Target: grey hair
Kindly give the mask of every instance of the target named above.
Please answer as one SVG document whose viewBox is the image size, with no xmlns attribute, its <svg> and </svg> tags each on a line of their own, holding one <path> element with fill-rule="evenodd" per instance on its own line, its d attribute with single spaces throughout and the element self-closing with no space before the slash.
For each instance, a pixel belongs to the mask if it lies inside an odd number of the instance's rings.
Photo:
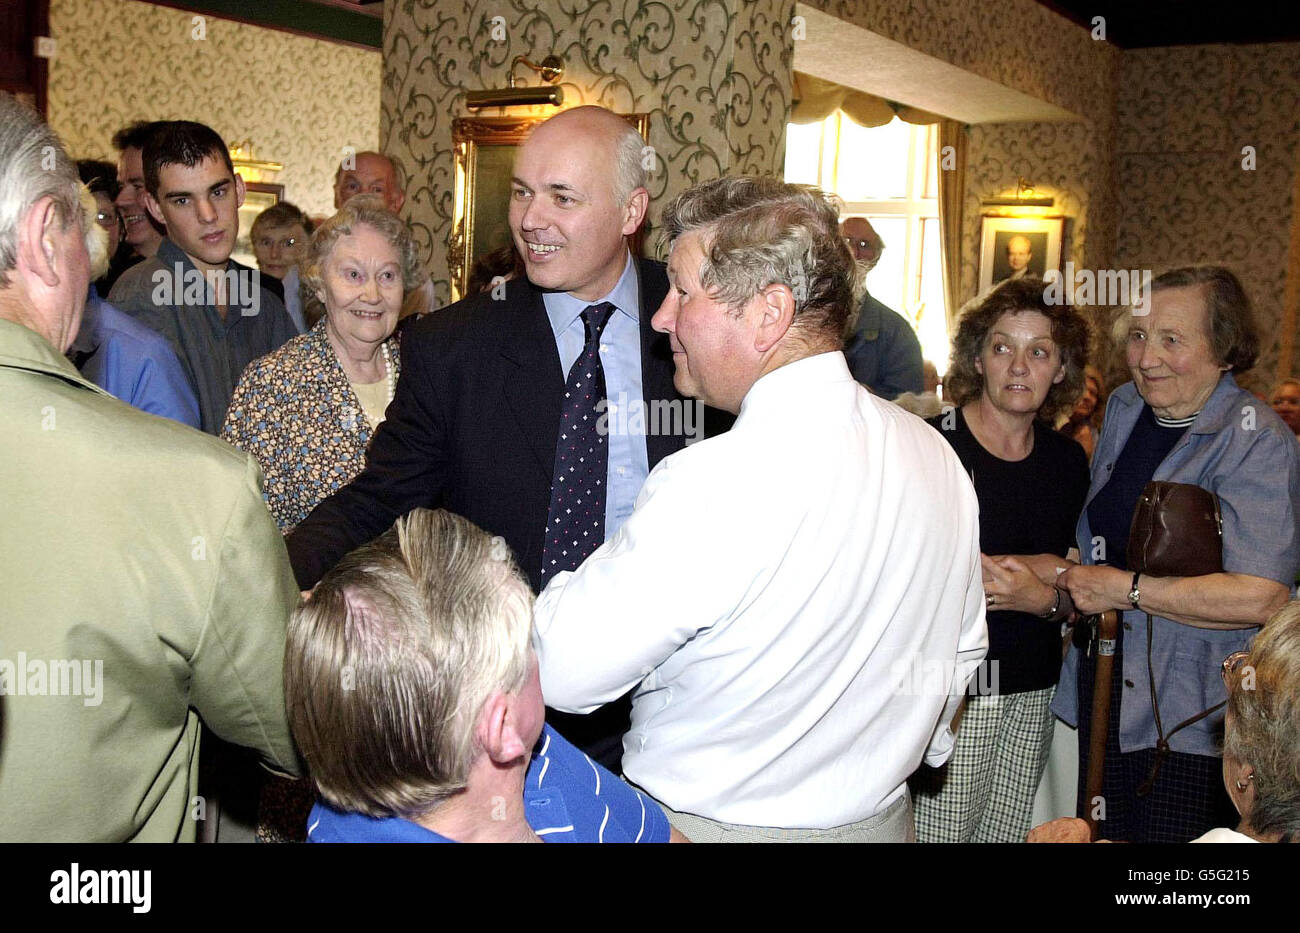
<svg viewBox="0 0 1300 933">
<path fill-rule="evenodd" d="M 614 195 L 615 203 L 621 207 L 625 205 L 633 192 L 638 188 L 645 188 L 648 183 L 647 172 L 643 163 L 643 151 L 646 144 L 639 132 L 630 124 L 619 133 L 615 148 L 615 162 Z"/>
<path fill-rule="evenodd" d="M 349 200 L 331 217 L 322 223 L 313 234 L 301 273 L 302 281 L 312 293 L 319 294 L 323 289 L 323 273 L 324 265 L 339 238 L 351 234 L 358 225 L 368 226 L 383 236 L 397 250 L 401 267 L 404 295 L 421 286 L 427 277 L 408 226 L 398 215 L 387 209 L 382 198 L 376 195 L 357 195 Z"/>
<path fill-rule="evenodd" d="M 51 199 L 63 229 L 75 222 L 84 231 L 85 219 L 81 208 L 80 183 L 77 169 L 54 133 L 37 113 L 7 92 L 0 92 L 0 287 L 10 286 L 9 272 L 17 266 L 19 228 L 23 219 L 37 202 L 47 197 Z"/>
<path fill-rule="evenodd" d="M 1228 688 L 1228 708 L 1232 715 L 1232 728 L 1225 734 L 1224 755 L 1254 767 L 1255 803 L 1249 815 L 1251 827 L 1258 833 L 1280 832 L 1292 841 L 1300 841 L 1300 600 L 1292 600 L 1269 619 L 1252 643 L 1245 665 L 1253 672 L 1254 682 L 1250 687 L 1239 681 Z"/>
<path fill-rule="evenodd" d="M 700 283 L 716 298 L 736 310 L 771 283 L 789 286 L 795 298 L 795 314 L 791 332 L 815 342 L 833 342 L 838 349 L 854 302 L 855 261 L 839 232 L 838 209 L 828 194 L 813 186 L 789 184 L 774 176 L 743 176 L 719 178 L 682 192 L 664 211 L 665 236 L 671 241 L 690 230 L 700 232 L 705 255 L 700 272 Z"/>
<path fill-rule="evenodd" d="M 519 692 L 529 673 L 533 593 L 500 538 L 493 538 L 464 518 L 442 510 L 415 509 L 376 540 L 352 552 L 323 579 L 290 619 L 286 639 L 284 691 L 292 732 L 322 796 L 337 808 L 376 817 L 424 814 L 467 786 L 470 770 L 481 751 L 474 734 L 482 709 L 495 691 Z"/>
</svg>

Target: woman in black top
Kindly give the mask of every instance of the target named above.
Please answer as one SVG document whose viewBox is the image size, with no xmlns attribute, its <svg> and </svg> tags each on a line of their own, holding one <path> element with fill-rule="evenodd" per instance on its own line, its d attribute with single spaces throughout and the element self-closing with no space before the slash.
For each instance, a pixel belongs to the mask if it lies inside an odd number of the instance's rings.
<svg viewBox="0 0 1300 933">
<path fill-rule="evenodd" d="M 972 477 L 980 505 L 981 548 L 988 613 L 989 653 L 970 685 L 965 707 L 954 727 L 957 739 L 951 760 L 939 773 L 921 777 L 915 802 L 918 840 L 925 842 L 1022 842 L 1030 827 L 1033 797 L 1046 761 L 1053 725 L 1049 708 L 1061 665 L 1061 622 L 1071 610 L 1068 595 L 1039 579 L 1043 564 L 1064 558 L 1073 544 L 1075 525 L 1088 488 L 1088 464 L 1080 444 L 1051 429 L 1055 414 L 1072 406 L 1083 385 L 1088 339 L 1088 325 L 1072 306 L 1045 303 L 1043 280 L 1029 277 L 1007 281 L 962 315 L 945 384 L 957 406 L 928 422 L 943 433 Z"/>
</svg>

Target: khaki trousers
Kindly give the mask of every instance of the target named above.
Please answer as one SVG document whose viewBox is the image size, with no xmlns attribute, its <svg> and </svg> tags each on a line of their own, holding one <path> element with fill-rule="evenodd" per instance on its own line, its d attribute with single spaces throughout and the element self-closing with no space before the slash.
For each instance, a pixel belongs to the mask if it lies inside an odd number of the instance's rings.
<svg viewBox="0 0 1300 933">
<path fill-rule="evenodd" d="M 887 843 L 916 842 L 911 795 L 905 788 L 903 795 L 883 811 L 859 822 L 828 829 L 787 829 L 729 824 L 690 814 L 677 812 L 661 804 L 671 824 L 694 843 L 788 843 L 797 842 L 820 843 Z"/>
</svg>

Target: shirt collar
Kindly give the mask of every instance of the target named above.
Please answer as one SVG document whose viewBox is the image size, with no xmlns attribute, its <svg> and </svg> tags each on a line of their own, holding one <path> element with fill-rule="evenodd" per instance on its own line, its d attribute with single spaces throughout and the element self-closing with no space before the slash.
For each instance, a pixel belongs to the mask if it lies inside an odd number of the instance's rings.
<svg viewBox="0 0 1300 933">
<path fill-rule="evenodd" d="M 57 352 L 44 337 L 24 326 L 4 319 L 0 319 L 0 367 L 20 369 L 52 375 L 106 396 L 107 393 L 80 375 L 67 358 Z"/>
<path fill-rule="evenodd" d="M 1195 421 L 1188 429 L 1191 434 L 1217 434 L 1228 426 L 1230 420 L 1239 414 L 1235 407 L 1237 398 L 1241 391 L 1231 372 L 1224 372 L 1221 376 L 1214 390 Z M 1119 387 L 1112 395 L 1118 403 L 1128 406 L 1146 404 L 1137 390 L 1134 382 L 1130 381 Z"/>
<path fill-rule="evenodd" d="M 160 242 L 158 249 L 155 254 L 155 258 L 169 267 L 178 262 L 187 267 L 194 267 L 187 254 L 168 238 L 164 237 Z"/>
<path fill-rule="evenodd" d="M 760 377 L 753 385 L 742 401 L 739 417 L 744 417 L 747 411 L 779 405 L 806 408 L 808 391 L 814 387 L 854 381 L 842 351 L 837 350 L 820 353 L 786 364 Z"/>
<path fill-rule="evenodd" d="M 553 333 L 557 338 L 568 329 L 587 307 L 607 301 L 615 305 L 616 310 L 634 321 L 639 321 L 639 283 L 634 261 L 629 251 L 623 272 L 613 289 L 606 295 L 594 301 L 584 301 L 567 293 L 555 292 L 543 292 L 543 300 Z"/>
<path fill-rule="evenodd" d="M 68 351 L 69 355 L 79 353 L 92 353 L 102 341 L 102 336 L 99 332 L 101 300 L 93 283 L 89 290 L 78 332 Z"/>
</svg>

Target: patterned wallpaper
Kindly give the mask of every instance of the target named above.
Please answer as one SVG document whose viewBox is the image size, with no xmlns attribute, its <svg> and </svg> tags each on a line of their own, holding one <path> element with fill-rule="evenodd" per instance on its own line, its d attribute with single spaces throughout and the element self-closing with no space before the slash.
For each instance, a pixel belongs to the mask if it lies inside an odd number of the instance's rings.
<svg viewBox="0 0 1300 933">
<path fill-rule="evenodd" d="M 552 51 L 565 61 L 565 107 L 596 103 L 616 111 L 650 113 L 649 144 L 655 148 L 661 164 L 652 177 L 650 219 L 656 223 L 663 204 L 689 185 L 727 173 L 780 171 L 784 157 L 784 126 L 790 99 L 792 49 L 789 26 L 794 0 L 459 0 L 391 0 L 385 11 L 381 136 L 383 150 L 400 156 L 412 175 L 406 211 L 416 237 L 427 257 L 439 301 L 448 299 L 447 244 L 452 225 L 452 120 L 465 115 L 464 94 L 470 90 L 504 87 L 511 60 L 520 53 L 536 61 Z M 494 39 L 492 17 L 503 16 L 504 37 Z M 536 75 L 520 67 L 520 83 L 537 84 Z M 526 115 L 527 108 L 511 108 L 510 115 Z M 554 111 L 548 107 L 533 110 L 539 115 Z"/>
<path fill-rule="evenodd" d="M 1035 185 L 1037 195 L 1050 195 L 1056 200 L 1053 207 L 1042 212 L 1047 215 L 1063 215 L 1070 219 L 1066 227 L 1063 260 L 1073 261 L 1076 268 L 1109 268 L 1112 264 L 1115 208 L 1111 135 L 1094 123 L 1011 123 L 970 126 L 964 213 L 962 288 L 965 299 L 976 295 L 981 215 L 991 210 L 981 207 L 981 198 L 1013 194 L 1019 176 Z"/>
<path fill-rule="evenodd" d="M 49 120 L 75 157 L 117 158 L 110 141 L 114 131 L 135 119 L 192 119 L 209 124 L 229 142 L 252 138 L 257 158 L 285 163 L 285 169 L 273 180 L 286 186 L 286 198 L 312 214 L 332 214 L 332 179 L 342 147 L 378 148 L 381 53 L 209 17 L 204 21 L 205 37 L 197 40 L 191 13 L 130 0 L 50 0 L 50 29 L 59 46 L 50 66 Z"/>
<path fill-rule="evenodd" d="M 1264 355 L 1252 374 L 1251 387 L 1266 390 L 1276 370 L 1290 224 L 1297 206 L 1291 203 L 1295 174 L 1300 164 L 1300 42 L 1259 45 L 1182 47 L 1131 51 L 1124 55 L 1118 102 L 1118 176 L 1121 193 L 1117 259 L 1121 265 L 1156 269 L 1189 263 L 1222 262 L 1237 271 L 1252 298 L 1267 338 Z M 1254 146 L 1256 169 L 1243 169 L 1244 146 Z M 1300 372 L 1300 354 L 1291 371 Z"/>
</svg>

